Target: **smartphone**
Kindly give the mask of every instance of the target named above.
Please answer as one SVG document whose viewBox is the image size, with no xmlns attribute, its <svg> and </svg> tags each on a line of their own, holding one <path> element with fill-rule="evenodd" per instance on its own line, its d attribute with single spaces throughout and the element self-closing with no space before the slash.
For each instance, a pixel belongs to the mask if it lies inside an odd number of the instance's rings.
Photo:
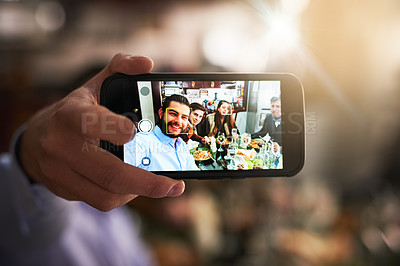
<svg viewBox="0 0 400 266">
<path fill-rule="evenodd" d="M 298 78 L 291 74 L 269 73 L 152 73 L 137 75 L 113 74 L 104 81 L 101 88 L 100 103 L 114 112 L 125 116 L 133 121 L 137 129 L 137 133 L 131 142 L 121 145 L 101 141 L 101 147 L 114 154 L 126 163 L 163 175 L 179 179 L 205 179 L 240 178 L 294 176 L 303 168 L 305 158 L 304 97 L 303 87 Z"/>
</svg>

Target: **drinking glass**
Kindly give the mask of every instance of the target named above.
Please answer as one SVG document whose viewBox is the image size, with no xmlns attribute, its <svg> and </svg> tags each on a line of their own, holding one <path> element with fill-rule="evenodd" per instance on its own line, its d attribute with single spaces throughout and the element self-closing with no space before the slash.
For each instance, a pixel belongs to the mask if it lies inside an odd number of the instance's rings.
<svg viewBox="0 0 400 266">
<path fill-rule="evenodd" d="M 244 133 L 241 138 L 242 146 L 243 148 L 247 148 L 247 147 L 251 141 L 251 135 L 248 133 Z"/>
<path fill-rule="evenodd" d="M 236 154 L 237 148 L 230 144 L 228 148 L 228 154 L 231 160 L 232 159 L 233 159 Z"/>
<path fill-rule="evenodd" d="M 236 130 L 236 128 L 232 128 L 232 142 L 236 142 L 238 138 L 237 128 Z"/>
<path fill-rule="evenodd" d="M 218 150 L 219 152 L 223 152 L 223 147 L 222 147 L 225 140 L 225 134 L 222 132 L 220 132 L 217 137 L 217 142 L 220 146 Z"/>
</svg>

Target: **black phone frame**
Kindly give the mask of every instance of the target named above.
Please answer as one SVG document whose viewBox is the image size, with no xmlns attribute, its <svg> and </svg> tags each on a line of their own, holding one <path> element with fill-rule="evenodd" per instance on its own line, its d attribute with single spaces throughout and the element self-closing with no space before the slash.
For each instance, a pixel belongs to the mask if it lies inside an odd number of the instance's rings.
<svg viewBox="0 0 400 266">
<path fill-rule="evenodd" d="M 196 171 L 154 171 L 154 173 L 171 177 L 177 179 L 213 179 L 230 178 L 235 179 L 259 177 L 288 177 L 296 175 L 303 167 L 305 159 L 305 124 L 304 91 L 303 87 L 299 79 L 295 75 L 287 73 L 150 73 L 137 75 L 114 74 L 106 78 L 102 85 L 100 93 L 100 103 L 112 111 L 119 114 L 130 114 L 129 110 L 138 110 L 137 117 L 129 117 L 135 124 L 141 115 L 138 91 L 131 89 L 137 87 L 137 81 L 229 81 L 275 81 L 279 80 L 281 84 L 282 126 L 283 169 L 264 169 L 242 170 L 218 170 Z M 106 141 L 101 141 L 100 146 L 115 155 L 123 161 L 123 145 L 115 145 Z"/>
</svg>

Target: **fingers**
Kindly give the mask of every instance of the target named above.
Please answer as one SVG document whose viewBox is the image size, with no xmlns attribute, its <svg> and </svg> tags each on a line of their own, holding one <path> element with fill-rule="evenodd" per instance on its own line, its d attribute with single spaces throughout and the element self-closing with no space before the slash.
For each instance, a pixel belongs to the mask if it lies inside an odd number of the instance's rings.
<svg viewBox="0 0 400 266">
<path fill-rule="evenodd" d="M 134 194 L 157 198 L 168 196 L 178 196 L 184 192 L 185 186 L 183 181 L 176 180 L 155 174 L 127 164 L 112 154 L 100 148 L 89 141 L 87 142 L 83 141 L 81 137 L 76 135 L 72 135 L 59 129 L 58 137 L 64 141 L 56 146 L 52 143 L 48 143 L 46 151 L 49 157 L 55 157 L 60 159 L 70 168 L 77 173 L 83 176 L 104 189 L 111 192 L 121 194 Z"/>
<path fill-rule="evenodd" d="M 138 195 L 130 194 L 125 194 L 113 193 L 104 189 L 78 173 L 69 168 L 66 164 L 62 164 L 53 157 L 47 157 L 46 159 L 47 163 L 42 165 L 43 172 L 47 177 L 47 181 L 46 185 L 57 195 L 69 200 L 81 200 L 102 211 L 108 211 L 125 204 L 135 198 Z"/>
<path fill-rule="evenodd" d="M 117 73 L 121 73 L 129 75 L 143 74 L 151 72 L 154 64 L 150 58 L 143 56 L 133 56 L 119 53 L 115 55 L 107 66 L 98 74 L 92 79 L 83 86 L 89 88 L 90 88 L 96 98 L 97 102 L 99 102 L 100 96 L 100 89 L 101 85 L 106 78 L 112 74 Z"/>
<path fill-rule="evenodd" d="M 88 107 L 77 109 L 71 106 L 75 110 L 69 110 L 66 107 L 66 113 L 75 115 L 74 119 L 69 119 L 79 123 L 81 132 L 89 137 L 97 138 L 113 142 L 115 144 L 122 140 L 119 144 L 123 144 L 132 139 L 135 133 L 134 126 L 129 119 L 113 114 L 109 111 L 96 106 L 92 108 Z M 114 56 L 109 64 L 97 75 L 82 87 L 90 90 L 95 102 L 99 103 L 101 85 L 105 78 L 114 73 L 121 73 L 131 75 L 149 73 L 153 67 L 153 62 L 150 58 L 143 56 L 133 56 L 119 53 Z"/>
<path fill-rule="evenodd" d="M 109 141 L 117 145 L 121 145 L 133 139 L 136 132 L 136 128 L 131 120 L 121 115 L 116 114 L 112 112 L 105 107 L 98 105 L 90 105 L 76 101 L 72 104 L 66 104 L 56 112 L 56 121 L 61 123 L 60 127 L 65 127 L 65 130 L 72 130 L 77 135 L 81 136 L 85 139 L 97 139 Z"/>
<path fill-rule="evenodd" d="M 114 73 L 139 74 L 150 72 L 154 63 L 147 57 L 134 57 L 117 53 L 105 69 L 79 89 L 73 92 L 61 101 L 48 108 L 36 115 L 26 132 L 25 136 L 29 137 L 31 145 L 28 153 L 22 153 L 22 159 L 25 169 L 28 164 L 27 173 L 34 173 L 35 178 L 44 183 L 56 194 L 67 199 L 81 200 L 101 210 L 109 210 L 123 204 L 139 195 L 157 198 L 168 196 L 177 196 L 183 193 L 185 187 L 184 182 L 157 175 L 152 173 L 126 164 L 112 154 L 98 147 L 94 143 L 100 139 L 109 141 L 120 146 L 132 139 L 137 129 L 128 118 L 114 113 L 102 106 L 98 105 L 101 85 L 105 78 Z M 35 162 L 25 163 L 35 157 Z"/>
<path fill-rule="evenodd" d="M 80 159 L 75 156 L 71 158 L 70 163 L 71 168 L 90 179 L 97 184 L 107 190 L 116 193 L 124 193 L 135 194 L 155 198 L 159 198 L 167 196 L 179 196 L 184 192 L 185 186 L 183 181 L 177 180 L 154 174 L 150 172 L 127 164 L 123 162 L 118 158 L 111 154 L 101 149 L 90 143 L 87 143 L 87 148 L 86 152 L 82 152 L 82 157 L 84 160 Z M 98 167 L 93 167 L 94 164 Z"/>
<path fill-rule="evenodd" d="M 154 63 L 150 58 L 142 56 L 134 56 L 123 54 L 116 54 L 112 59 L 108 66 L 104 70 L 106 75 L 110 75 L 114 73 L 121 73 L 131 75 L 139 74 L 148 73 L 152 70 Z"/>
</svg>

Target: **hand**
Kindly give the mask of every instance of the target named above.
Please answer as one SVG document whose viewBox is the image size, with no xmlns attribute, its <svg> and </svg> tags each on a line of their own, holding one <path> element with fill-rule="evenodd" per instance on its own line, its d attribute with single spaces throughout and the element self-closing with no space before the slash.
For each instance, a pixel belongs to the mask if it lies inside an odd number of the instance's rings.
<svg viewBox="0 0 400 266">
<path fill-rule="evenodd" d="M 154 63 L 147 57 L 135 57 L 121 54 L 117 54 L 101 72 L 81 87 L 75 90 L 63 99 L 39 112 L 31 119 L 23 136 L 20 151 L 21 164 L 31 179 L 45 185 L 55 194 L 68 200 L 76 200 L 83 201 L 100 210 L 107 211 L 127 203 L 139 195 L 157 198 L 168 196 L 177 196 L 183 193 L 185 186 L 183 180 L 175 180 L 149 172 L 133 166 L 126 164 L 110 153 L 98 147 L 99 139 L 121 145 L 131 140 L 136 132 L 134 125 L 128 118 L 114 113 L 99 104 L 100 88 L 104 79 L 113 73 L 140 74 L 150 72 Z M 97 123 L 85 123 L 87 117 L 96 118 Z M 106 124 L 108 130 L 103 130 Z"/>
<path fill-rule="evenodd" d="M 273 142 L 272 144 L 274 152 L 275 151 L 276 152 L 280 152 L 281 148 L 279 144 L 277 142 Z"/>
<path fill-rule="evenodd" d="M 202 141 L 203 144 L 210 144 L 211 140 L 208 136 L 205 136 Z"/>
</svg>

